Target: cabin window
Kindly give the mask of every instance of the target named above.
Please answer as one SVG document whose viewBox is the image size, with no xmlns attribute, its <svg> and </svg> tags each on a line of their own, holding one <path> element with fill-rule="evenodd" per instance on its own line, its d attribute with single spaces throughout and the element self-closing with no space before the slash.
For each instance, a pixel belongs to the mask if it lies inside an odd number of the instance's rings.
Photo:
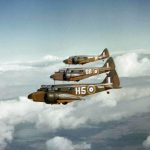
<svg viewBox="0 0 150 150">
<path fill-rule="evenodd" d="M 81 71 L 79 70 L 72 70 L 71 73 L 79 73 Z"/>
</svg>

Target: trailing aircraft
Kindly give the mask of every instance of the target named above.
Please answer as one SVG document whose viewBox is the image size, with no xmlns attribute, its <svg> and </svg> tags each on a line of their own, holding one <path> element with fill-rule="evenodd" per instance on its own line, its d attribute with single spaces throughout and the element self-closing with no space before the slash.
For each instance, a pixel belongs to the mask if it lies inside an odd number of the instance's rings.
<svg viewBox="0 0 150 150">
<path fill-rule="evenodd" d="M 28 98 L 31 99 L 36 102 L 44 102 L 48 104 L 61 104 L 61 103 L 65 105 L 66 104 L 74 101 L 83 100 L 85 96 L 87 96 L 95 94 L 100 92 L 107 91 L 107 94 L 109 94 L 109 90 L 112 89 L 116 89 L 120 88 L 120 81 L 117 73 L 115 70 L 111 70 L 104 80 L 100 83 L 88 84 L 69 84 L 51 85 L 42 85 L 40 89 L 39 89 L 35 92 L 28 95 Z"/>
<path fill-rule="evenodd" d="M 83 64 L 81 65 L 88 63 L 100 60 L 103 60 L 109 57 L 109 52 L 107 48 L 105 48 L 101 54 L 96 56 L 91 55 L 93 56 L 84 55 L 72 56 L 67 59 L 66 58 L 63 62 L 66 64 L 70 64 L 68 65 L 72 64 L 75 65 L 79 64 Z"/>
<path fill-rule="evenodd" d="M 49 77 L 52 78 L 53 80 L 68 81 L 79 81 L 83 79 L 85 79 L 89 77 L 104 73 L 108 72 L 115 69 L 115 65 L 112 57 L 110 57 L 106 62 L 103 67 L 96 67 L 80 68 L 67 68 L 61 69 L 57 72 L 56 72 L 52 75 Z"/>
</svg>

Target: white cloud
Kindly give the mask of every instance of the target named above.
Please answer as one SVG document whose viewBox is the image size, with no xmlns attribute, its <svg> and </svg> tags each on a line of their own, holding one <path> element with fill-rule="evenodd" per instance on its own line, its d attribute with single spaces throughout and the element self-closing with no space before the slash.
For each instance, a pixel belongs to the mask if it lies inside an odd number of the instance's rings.
<svg viewBox="0 0 150 150">
<path fill-rule="evenodd" d="M 115 60 L 115 62 L 117 67 L 117 71 L 118 71 L 120 76 L 123 77 L 132 77 L 139 76 L 150 75 L 150 60 L 149 58 L 145 56 L 143 58 L 139 57 L 141 56 L 141 51 L 138 50 L 137 52 L 133 51 L 131 52 L 133 53 L 125 53 L 116 55 Z M 39 70 L 48 72 L 48 70 L 51 74 L 52 72 L 57 70 L 62 67 L 66 67 L 66 66 L 62 61 L 64 58 L 59 57 L 50 55 L 46 55 L 48 56 L 45 56 L 39 60 L 34 61 L 18 62 L 5 62 L 0 64 L 0 72 L 15 71 L 13 72 L 20 71 L 25 71 L 29 70 L 33 72 L 35 71 L 39 71 Z M 92 66 L 90 67 L 97 65 L 99 66 L 99 63 L 103 63 L 100 61 L 99 62 L 91 63 L 84 65 L 87 66 Z M 145 51 L 148 53 L 148 52 L 146 49 Z M 103 66 L 103 64 L 100 65 Z"/>
<path fill-rule="evenodd" d="M 146 112 L 150 112 L 150 103 L 149 99 L 150 95 L 150 87 L 143 86 L 138 88 L 132 87 L 126 88 L 119 90 L 112 90 L 108 96 L 105 91 L 94 96 L 88 97 L 87 100 L 73 103 L 66 105 L 48 105 L 40 103 L 36 103 L 31 101 L 24 97 L 22 97 L 18 100 L 0 101 L 0 108 L 1 111 L 0 116 L 0 122 L 2 122 L 0 133 L 1 137 L 0 140 L 0 149 L 3 149 L 9 141 L 10 143 L 13 138 L 13 135 L 15 126 L 21 123 L 34 123 L 37 129 L 42 131 L 45 130 L 50 132 L 55 131 L 62 129 L 74 129 L 79 128 L 84 126 L 97 125 L 102 122 L 107 122 L 109 121 L 122 119 L 123 117 L 127 117 L 140 114 Z"/>
<path fill-rule="evenodd" d="M 144 49 L 140 48 L 142 49 L 137 49 L 123 50 L 116 50 L 111 53 L 113 56 L 116 55 L 122 55 L 128 53 L 135 53 L 139 55 L 144 54 L 150 54 L 150 50 L 146 49 Z"/>
<path fill-rule="evenodd" d="M 45 56 L 39 60 L 33 61 L 27 61 L 21 62 L 23 61 L 9 62 L 5 62 L 0 64 L 0 72 L 13 71 L 21 71 L 30 70 L 34 71 L 33 70 L 41 68 L 42 69 L 51 66 L 51 68 L 54 64 L 57 65 L 61 60 L 62 62 L 63 58 L 51 55 L 46 55 L 48 56 Z"/>
<path fill-rule="evenodd" d="M 8 125 L 2 122 L 0 122 L 0 148 L 1 150 L 5 149 L 5 148 L 7 145 L 7 143 L 11 142 L 13 138 L 14 128 L 14 126 Z"/>
<path fill-rule="evenodd" d="M 123 77 L 130 77 L 141 76 L 150 75 L 150 61 L 149 59 L 145 57 L 141 59 L 139 59 L 140 54 L 139 56 L 137 53 L 127 53 L 116 57 L 115 60 L 117 68 L 117 72 L 118 71 L 120 76 Z"/>
<path fill-rule="evenodd" d="M 146 137 L 148 138 L 143 142 L 143 147 L 146 149 L 150 149 L 150 136 Z"/>
<path fill-rule="evenodd" d="M 30 104 L 33 102 L 31 102 L 25 98 L 20 98 L 20 100 L 14 100 L 4 101 L 0 101 L 0 111 L 1 109 L 0 118 L 0 149 L 3 150 L 7 145 L 7 143 L 11 142 L 13 138 L 14 129 L 16 125 L 21 123 L 28 122 L 35 123 L 36 119 L 37 113 L 39 113 L 39 111 L 43 109 L 43 105 L 36 104 L 34 105 Z"/>
<path fill-rule="evenodd" d="M 84 150 L 91 149 L 91 145 L 84 142 L 76 144 L 73 144 L 72 141 L 66 138 L 57 136 L 58 137 L 55 137 L 51 139 L 46 142 L 46 149 L 49 150 Z"/>
<path fill-rule="evenodd" d="M 73 129 L 91 125 L 97 125 L 102 122 L 106 122 L 114 120 L 122 119 L 123 117 L 127 117 L 139 114 L 146 112 L 150 112 L 150 102 L 149 100 L 150 94 L 149 77 L 144 80 L 140 77 L 138 77 L 134 80 L 143 80 L 142 84 L 138 85 L 136 82 L 132 83 L 131 81 L 130 85 L 119 90 L 111 90 L 109 96 L 104 92 L 91 96 L 87 97 L 86 101 L 82 101 L 73 103 L 66 105 L 49 105 L 38 103 L 33 102 L 22 96 L 19 100 L 0 101 L 0 127 L 1 125 L 0 134 L 0 149 L 4 149 L 8 143 L 12 141 L 14 132 L 15 126 L 21 123 L 33 123 L 38 129 L 52 131 L 56 131 L 59 129 Z M 146 74 L 149 68 L 148 64 L 149 60 L 145 58 L 139 60 L 137 54 L 131 53 L 133 54 L 127 54 L 120 56 L 116 57 L 116 63 L 119 71 L 119 75 L 124 76 L 141 76 Z M 57 66 L 59 69 L 60 64 L 55 65 L 47 65 L 44 73 L 53 70 Z M 18 78 L 17 79 L 20 83 L 30 81 L 28 80 L 24 80 L 28 77 L 25 74 L 23 77 L 23 81 Z M 36 72 L 31 69 L 34 76 L 36 76 Z M 31 76 L 30 82 L 33 82 L 33 76 Z M 6 94 L 8 92 L 6 89 Z"/>
<path fill-rule="evenodd" d="M 84 125 L 88 125 L 97 124 L 101 122 L 105 122 L 113 120 L 117 120 L 123 118 L 123 117 L 127 117 L 141 113 L 145 112 L 149 112 L 150 104 L 149 98 L 150 94 L 150 87 L 146 88 L 127 88 L 119 90 L 114 90 L 110 92 L 110 95 L 107 95 L 106 92 L 101 93 L 94 96 L 89 97 L 86 101 L 83 101 L 75 103 L 70 104 L 64 107 L 65 106 L 55 106 L 57 107 L 52 106 L 51 109 L 46 110 L 40 113 L 36 124 L 37 128 L 45 128 L 51 130 L 56 130 L 59 128 L 78 128 Z"/>
<path fill-rule="evenodd" d="M 0 64 L 0 72 L 13 71 L 21 71 L 30 69 L 34 69 L 33 68 L 32 66 L 28 66 L 16 64 Z"/>
<path fill-rule="evenodd" d="M 43 57 L 45 58 L 43 59 L 50 61 L 57 61 L 62 59 L 62 58 L 55 56 L 51 55 L 47 55 Z"/>
</svg>

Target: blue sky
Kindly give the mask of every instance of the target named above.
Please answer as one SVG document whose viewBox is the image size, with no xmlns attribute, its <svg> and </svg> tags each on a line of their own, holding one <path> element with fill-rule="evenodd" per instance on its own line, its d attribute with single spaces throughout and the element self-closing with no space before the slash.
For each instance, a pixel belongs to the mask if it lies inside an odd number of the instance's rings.
<svg viewBox="0 0 150 150">
<path fill-rule="evenodd" d="M 93 54 L 100 53 L 102 49 L 106 47 L 113 51 L 114 50 L 146 49 L 150 49 L 150 16 L 150 1 L 146 0 L 123 0 L 125 1 L 117 0 L 116 1 L 110 0 L 105 1 L 103 0 L 41 0 L 0 0 L 0 49 L 1 61 L 18 60 L 32 59 L 41 57 L 48 54 L 62 56 L 78 54 Z"/>
</svg>

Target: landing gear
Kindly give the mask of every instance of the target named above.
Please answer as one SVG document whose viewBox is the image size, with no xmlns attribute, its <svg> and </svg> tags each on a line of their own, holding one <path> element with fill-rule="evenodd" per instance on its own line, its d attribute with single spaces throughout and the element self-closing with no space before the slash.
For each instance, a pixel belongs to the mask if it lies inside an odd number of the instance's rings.
<svg viewBox="0 0 150 150">
<path fill-rule="evenodd" d="M 108 92 L 107 90 L 107 94 L 110 94 L 109 90 Z"/>
</svg>

